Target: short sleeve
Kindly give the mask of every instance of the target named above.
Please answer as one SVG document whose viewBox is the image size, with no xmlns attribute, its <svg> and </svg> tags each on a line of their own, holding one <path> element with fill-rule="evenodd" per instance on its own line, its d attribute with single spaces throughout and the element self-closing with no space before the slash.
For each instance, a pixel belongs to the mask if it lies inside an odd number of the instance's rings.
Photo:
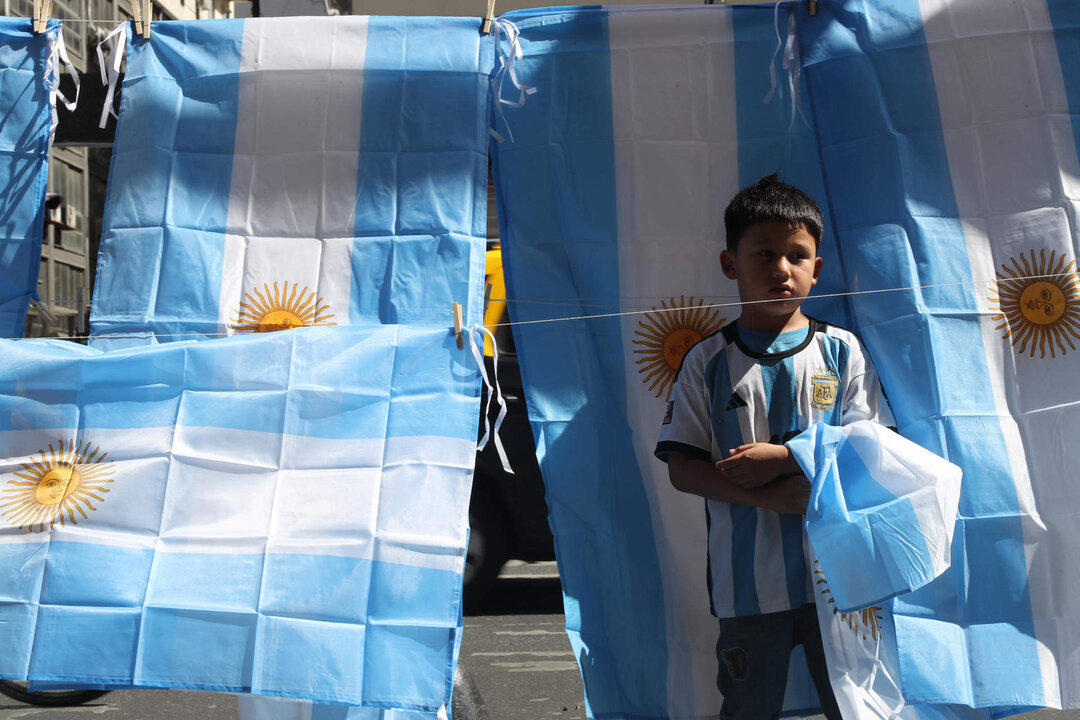
<svg viewBox="0 0 1080 720">
<path fill-rule="evenodd" d="M 846 425 L 862 420 L 868 420 L 889 427 L 896 427 L 894 419 L 876 370 L 861 344 L 856 340 L 849 357 L 847 370 L 845 376 L 844 404 L 841 424 Z"/>
<path fill-rule="evenodd" d="M 666 463 L 671 453 L 678 452 L 705 460 L 711 460 L 712 436 L 709 399 L 704 380 L 705 357 L 699 346 L 695 347 L 686 355 L 673 387 L 661 426 L 659 438 L 654 455 Z"/>
</svg>

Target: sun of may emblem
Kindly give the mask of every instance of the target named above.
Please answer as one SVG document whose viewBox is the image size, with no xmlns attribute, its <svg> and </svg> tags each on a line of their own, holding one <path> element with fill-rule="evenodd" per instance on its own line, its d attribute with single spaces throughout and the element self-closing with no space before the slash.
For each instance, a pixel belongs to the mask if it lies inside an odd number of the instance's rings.
<svg viewBox="0 0 1080 720">
<path fill-rule="evenodd" d="M 700 300 L 695 304 L 693 297 L 681 296 L 678 301 L 671 297 L 671 305 L 662 300 L 659 311 L 654 305 L 652 313 L 647 313 L 634 334 L 639 338 L 632 342 L 641 347 L 633 352 L 641 357 L 634 362 L 639 366 L 639 373 L 644 375 L 642 382 L 649 384 L 649 391 L 656 391 L 656 397 L 668 397 L 676 374 L 686 353 L 700 340 L 720 328 L 724 321 L 715 310 L 703 307 L 704 301 Z"/>
<path fill-rule="evenodd" d="M 1033 358 L 1037 347 L 1041 358 L 1045 358 L 1047 349 L 1054 358 L 1058 349 L 1063 356 L 1069 349 L 1076 349 L 1072 338 L 1080 339 L 1080 284 L 1074 260 L 1066 263 L 1066 255 L 1051 251 L 1048 256 L 1044 248 L 1037 259 L 1034 250 L 1030 251 L 1030 259 L 1024 255 L 1011 259 L 1011 266 L 1002 264 L 1003 273 L 997 273 L 996 294 L 988 299 L 997 304 L 1002 313 L 993 317 L 994 321 L 1003 321 L 996 329 L 1006 331 L 1003 337 L 1019 348 L 1020 353 L 1028 352 Z"/>
<path fill-rule="evenodd" d="M 33 531 L 36 526 L 43 531 L 47 525 L 51 528 L 58 520 L 63 527 L 69 522 L 76 526 L 76 511 L 85 519 L 88 511 L 97 510 L 90 500 L 104 501 L 104 495 L 110 491 L 104 484 L 112 482 L 113 462 L 104 463 L 106 454 L 96 447 L 91 451 L 89 442 L 80 448 L 73 440 L 67 448 L 62 440 L 58 451 L 49 444 L 48 451 L 40 451 L 40 457 L 32 457 L 30 463 L 22 463 L 23 471 L 13 473 L 22 480 L 11 480 L 3 491 L 0 501 L 3 516 L 13 525 Z"/>
<path fill-rule="evenodd" d="M 840 613 L 836 607 L 823 572 L 819 567 L 815 567 L 814 573 L 819 576 L 814 583 L 825 586 L 821 590 L 822 595 L 828 596 L 828 602 L 832 607 L 833 614 L 839 614 L 842 622 L 846 622 L 851 630 L 862 636 L 863 641 L 868 639 L 868 632 L 870 638 L 877 640 L 881 627 L 880 607 L 875 606 L 852 612 Z"/>
<path fill-rule="evenodd" d="M 281 290 L 275 281 L 272 290 L 268 284 L 264 284 L 263 292 L 256 288 L 245 296 L 230 327 L 235 330 L 243 332 L 270 332 L 298 327 L 336 325 L 328 321 L 335 316 L 326 313 L 328 308 L 319 297 L 306 286 L 301 288 L 298 283 L 293 283 L 290 292 L 290 284 L 286 282 Z"/>
</svg>

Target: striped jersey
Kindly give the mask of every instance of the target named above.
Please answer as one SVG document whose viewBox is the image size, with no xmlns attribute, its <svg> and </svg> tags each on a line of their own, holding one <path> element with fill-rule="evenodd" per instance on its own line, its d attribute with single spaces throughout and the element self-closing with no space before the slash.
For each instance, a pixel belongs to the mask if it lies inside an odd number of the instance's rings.
<svg viewBox="0 0 1080 720">
<path fill-rule="evenodd" d="M 852 332 L 811 319 L 808 327 L 776 335 L 740 330 L 734 322 L 698 342 L 685 356 L 668 403 L 655 455 L 665 462 L 669 453 L 678 452 L 713 462 L 729 457 L 728 450 L 750 442 L 784 442 L 818 421 L 837 426 L 864 419 L 894 425 L 873 364 Z M 705 499 L 708 534 L 707 578 L 713 613 L 721 618 L 791 610 L 813 601 L 803 516 Z"/>
</svg>

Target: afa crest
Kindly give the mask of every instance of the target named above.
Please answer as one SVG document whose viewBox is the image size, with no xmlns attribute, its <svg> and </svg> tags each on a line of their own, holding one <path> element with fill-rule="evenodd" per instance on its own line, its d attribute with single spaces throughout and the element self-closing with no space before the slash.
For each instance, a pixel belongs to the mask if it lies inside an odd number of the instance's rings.
<svg viewBox="0 0 1080 720">
<path fill-rule="evenodd" d="M 836 403 L 838 393 L 839 379 L 831 369 L 823 368 L 811 377 L 813 394 L 812 405 L 816 409 L 827 410 L 832 409 Z"/>
</svg>

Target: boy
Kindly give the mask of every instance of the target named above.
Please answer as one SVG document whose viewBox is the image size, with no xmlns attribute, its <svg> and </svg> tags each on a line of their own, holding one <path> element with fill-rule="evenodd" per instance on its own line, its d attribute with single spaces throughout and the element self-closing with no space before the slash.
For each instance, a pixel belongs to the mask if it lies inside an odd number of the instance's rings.
<svg viewBox="0 0 1080 720">
<path fill-rule="evenodd" d="M 806 317 L 800 307 L 820 275 L 823 261 L 817 254 L 822 232 L 822 211 L 805 193 L 772 175 L 739 192 L 724 210 L 727 245 L 720 258 L 724 275 L 737 281 L 742 308 L 740 318 L 695 345 L 684 357 L 663 423 L 655 455 L 669 464 L 669 478 L 676 489 L 705 497 L 708 538 L 708 584 L 713 614 L 720 619 L 717 684 L 725 700 L 719 717 L 758 720 L 780 717 L 792 647 L 801 643 L 827 719 L 841 719 L 829 682 L 806 558 L 803 523 L 810 487 L 784 442 L 818 421 L 837 426 L 863 419 L 893 424 L 873 367 L 853 334 Z"/>
</svg>

